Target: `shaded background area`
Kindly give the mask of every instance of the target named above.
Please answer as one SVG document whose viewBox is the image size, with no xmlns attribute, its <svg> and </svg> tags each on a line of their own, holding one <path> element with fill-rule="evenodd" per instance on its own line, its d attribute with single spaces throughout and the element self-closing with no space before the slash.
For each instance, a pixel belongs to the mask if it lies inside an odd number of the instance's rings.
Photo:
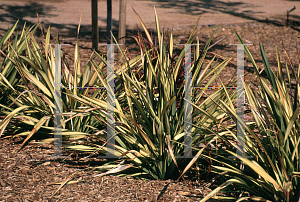
<svg viewBox="0 0 300 202">
<path fill-rule="evenodd" d="M 195 25 L 200 15 L 201 17 L 199 25 L 209 25 L 230 24 L 252 22 L 256 22 L 271 23 L 278 26 L 282 26 L 286 18 L 286 10 L 295 5 L 297 9 L 290 14 L 290 25 L 297 26 L 300 22 L 300 1 L 266 0 L 176 0 L 149 0 L 147 1 L 127 0 L 127 30 L 136 30 L 137 26 L 141 27 L 137 17 L 133 11 L 132 7 L 137 11 L 148 28 L 155 30 L 154 7 L 156 8 L 159 19 L 160 25 L 166 29 L 170 29 L 179 30 L 189 28 Z M 0 5 L 0 29 L 4 30 L 7 29 L 19 19 L 18 29 L 22 29 L 25 22 L 29 25 L 39 22 L 36 16 L 37 12 L 46 29 L 51 26 L 51 33 L 59 33 L 66 37 L 72 37 L 76 36 L 80 17 L 82 15 L 80 36 L 91 39 L 91 0 L 60 1 L 56 0 L 44 1 L 32 0 L 34 1 L 22 0 L 3 0 Z M 98 3 L 98 14 L 100 34 L 100 40 L 105 42 L 106 22 L 106 0 L 100 0 Z M 118 22 L 119 0 L 113 0 L 113 30 L 117 32 L 119 21 Z"/>
</svg>

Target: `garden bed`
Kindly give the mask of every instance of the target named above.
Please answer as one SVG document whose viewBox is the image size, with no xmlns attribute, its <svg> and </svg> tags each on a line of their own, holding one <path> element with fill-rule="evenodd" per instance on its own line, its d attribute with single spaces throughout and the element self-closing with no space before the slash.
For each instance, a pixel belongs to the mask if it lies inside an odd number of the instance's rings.
<svg viewBox="0 0 300 202">
<path fill-rule="evenodd" d="M 52 183 L 63 182 L 74 172 L 81 168 L 85 168 L 90 164 L 95 163 L 98 159 L 90 159 L 90 162 L 76 163 L 79 160 L 75 153 L 65 153 L 65 155 L 69 155 L 71 159 L 62 159 L 58 160 L 47 158 L 53 156 L 53 146 L 50 144 L 41 145 L 33 144 L 34 140 L 32 141 L 19 152 L 13 155 L 14 150 L 20 147 L 23 138 L 13 138 L 1 139 L 0 144 L 0 201 L 115 201 L 198 201 L 214 188 L 212 181 L 204 181 L 196 176 L 192 181 L 188 180 L 186 183 L 160 180 L 154 181 L 147 181 L 109 176 L 94 178 L 97 173 L 92 171 L 81 171 L 74 176 L 74 180 L 78 180 L 78 182 L 73 184 L 69 184 L 62 188 L 55 196 L 51 197 L 60 186 Z M 228 44 L 237 43 L 237 38 L 231 29 L 235 29 L 245 42 L 254 43 L 249 48 L 261 69 L 263 67 L 259 49 L 258 42 L 262 42 L 273 70 L 276 70 L 276 58 L 275 45 L 278 46 L 283 65 L 286 59 L 283 53 L 282 41 L 290 57 L 292 63 L 299 62 L 299 55 L 297 56 L 296 44 L 299 45 L 300 39 L 299 24 L 293 27 L 285 27 L 277 23 L 272 23 L 268 24 L 255 22 L 257 23 L 238 24 L 232 25 L 222 25 L 212 41 L 213 44 L 224 37 L 228 36 L 211 48 L 209 56 L 217 54 L 220 59 L 233 55 L 233 63 L 236 63 L 236 47 Z M 89 48 L 92 43 L 81 38 L 79 40 L 81 61 L 84 63 L 88 60 L 92 52 Z M 212 26 L 201 26 L 198 31 L 200 42 L 205 43 L 216 28 Z M 187 38 L 191 30 L 191 28 L 183 30 L 174 30 L 175 39 L 175 43 L 183 43 Z M 235 73 L 237 67 L 233 64 L 225 68 L 221 76 L 225 78 L 230 77 Z M 72 46 L 63 48 L 68 61 L 73 61 L 73 57 L 74 51 Z M 246 62 L 246 74 L 252 71 L 250 62 Z M 71 39 L 61 38 L 66 43 L 75 44 L 75 39 Z M 246 75 L 246 81 L 250 78 Z"/>
</svg>

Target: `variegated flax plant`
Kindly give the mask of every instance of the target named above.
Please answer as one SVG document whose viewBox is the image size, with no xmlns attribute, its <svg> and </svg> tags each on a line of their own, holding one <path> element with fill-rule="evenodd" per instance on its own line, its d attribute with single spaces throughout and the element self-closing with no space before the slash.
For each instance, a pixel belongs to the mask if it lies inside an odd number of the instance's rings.
<svg viewBox="0 0 300 202">
<path fill-rule="evenodd" d="M 220 89 L 209 95 L 205 89 L 194 89 L 192 99 L 193 110 L 192 133 L 192 145 L 195 158 L 189 159 L 175 157 L 184 155 L 184 81 L 180 76 L 184 65 L 185 49 L 174 49 L 173 32 L 166 41 L 165 33 L 161 32 L 157 15 L 155 15 L 158 45 L 155 44 L 144 24 L 139 18 L 147 38 L 134 35 L 140 49 L 140 54 L 130 60 L 118 46 L 123 57 L 119 60 L 127 62 L 116 63 L 115 80 L 115 105 L 116 155 L 124 158 L 104 161 L 103 165 L 96 168 L 101 172 L 112 169 L 117 169 L 109 173 L 114 173 L 119 168 L 131 168 L 119 173 L 120 176 L 129 175 L 135 177 L 151 179 L 176 179 L 183 178 L 197 160 L 206 168 L 209 161 L 210 165 L 213 152 L 206 146 L 199 149 L 198 144 L 209 145 L 219 139 L 223 141 L 227 138 L 231 139 L 228 149 L 234 151 L 235 132 L 231 132 L 236 126 L 224 126 L 222 122 L 230 119 L 222 105 L 232 106 L 236 99 L 235 91 Z M 16 35 L 13 41 L 9 40 L 16 25 L 14 25 L 1 40 L 1 49 L 3 57 L 0 80 L 1 90 L 1 121 L 0 125 L 1 135 L 5 133 L 26 136 L 23 146 L 34 134 L 37 138 L 47 133 L 48 137 L 42 141 L 53 141 L 54 98 L 53 93 L 54 86 L 53 79 L 55 65 L 54 50 L 50 45 L 50 34 L 49 29 L 42 45 L 37 43 L 33 35 L 38 26 L 27 29 L 24 28 L 21 35 Z M 107 105 L 105 88 L 96 90 L 75 88 L 79 86 L 96 86 L 107 87 L 106 75 L 107 57 L 94 52 L 100 62 L 90 59 L 82 74 L 79 59 L 78 43 L 76 42 L 73 75 L 66 59 L 62 63 L 62 85 L 66 87 L 62 92 L 63 114 L 63 127 L 64 147 L 68 149 L 93 152 L 102 155 L 110 151 L 106 151 L 106 121 Z M 220 74 L 229 62 L 230 58 L 220 62 L 215 58 L 207 59 L 207 53 L 211 45 L 213 34 L 204 46 L 194 46 L 193 57 L 191 69 L 193 74 L 192 81 L 193 86 L 209 85 L 219 78 Z M 97 137 L 97 143 L 87 144 L 85 137 Z M 194 43 L 196 26 L 187 43 Z"/>
<path fill-rule="evenodd" d="M 245 158 L 237 156 L 240 161 L 244 163 L 244 169 L 238 169 L 225 155 L 214 160 L 222 162 L 223 166 L 214 166 L 218 173 L 230 178 L 214 190 L 201 201 L 206 201 L 212 197 L 222 199 L 214 195 L 221 190 L 226 192 L 238 191 L 238 197 L 232 197 L 226 198 L 238 201 L 252 200 L 253 201 L 275 201 L 300 202 L 300 161 L 299 157 L 300 153 L 300 124 L 299 120 L 300 94 L 299 78 L 300 74 L 300 63 L 296 66 L 293 65 L 288 55 L 285 50 L 287 61 L 283 66 L 278 50 L 276 46 L 277 60 L 277 74 L 271 68 L 262 44 L 260 44 L 260 50 L 264 68 L 260 70 L 247 47 L 245 45 L 245 51 L 253 65 L 258 82 L 252 82 L 255 88 L 250 88 L 250 85 L 245 85 L 246 96 L 248 101 L 247 105 L 250 107 L 255 123 L 252 129 L 247 125 L 245 133 L 246 143 L 246 155 L 255 158 Z M 237 118 L 232 107 L 222 102 L 222 106 L 228 114 L 233 115 L 235 122 Z M 243 44 L 242 40 L 236 32 L 239 42 Z M 235 154 L 230 151 L 227 151 L 227 156 Z M 264 69 L 265 75 L 261 74 Z"/>
<path fill-rule="evenodd" d="M 193 153 L 196 157 L 191 159 L 175 158 L 184 154 L 184 80 L 180 80 L 179 73 L 183 66 L 185 50 L 181 49 L 178 54 L 174 54 L 173 34 L 171 33 L 169 41 L 166 42 L 164 34 L 160 29 L 157 15 L 156 14 L 157 47 L 141 19 L 146 37 L 136 36 L 135 38 L 140 48 L 140 55 L 133 59 L 129 60 L 118 68 L 116 72 L 115 107 L 116 135 L 116 152 L 118 156 L 124 156 L 124 164 L 128 164 L 132 167 L 118 175 L 122 176 L 127 175 L 135 177 L 153 179 L 178 179 L 184 175 L 201 155 L 207 153 L 206 146 L 199 150 L 194 149 Z M 236 96 L 234 90 L 226 95 L 224 90 L 219 90 L 200 101 L 205 93 L 206 89 L 198 89 L 193 92 L 192 102 L 195 106 L 193 113 L 192 146 L 202 143 L 210 144 L 225 133 L 221 133 L 220 136 L 207 136 L 214 133 L 215 126 L 227 115 L 217 104 L 223 102 L 229 104 L 234 102 Z M 230 59 L 218 63 L 214 58 L 205 64 L 206 55 L 210 45 L 212 36 L 201 51 L 199 45 L 195 48 L 192 66 L 193 77 L 192 82 L 193 86 L 200 86 L 206 81 L 209 86 L 218 76 L 227 65 Z M 107 105 L 105 101 L 99 99 L 73 95 L 75 99 L 89 105 L 105 109 Z M 191 44 L 194 40 L 194 31 L 186 43 Z M 107 86 L 105 78 L 99 75 L 102 85 Z M 127 57 L 118 46 L 123 55 L 122 62 Z M 86 146 L 86 149 L 95 150 L 99 149 Z M 113 168 L 100 166 L 99 171 L 103 168 Z M 99 57 L 106 64 L 105 58 Z M 200 130 L 202 135 L 197 135 Z M 113 165 L 120 166 L 118 163 Z"/>
<path fill-rule="evenodd" d="M 1 58 L 0 79 L 0 101 L 1 111 L 0 136 L 4 133 L 11 135 L 26 136 L 22 146 L 34 135 L 45 140 L 53 141 L 54 94 L 54 79 L 55 57 L 54 48 L 46 44 L 51 44 L 50 37 L 50 26 L 44 40 L 41 44 L 36 41 L 34 34 L 39 25 L 23 29 L 20 35 L 16 34 L 11 41 L 13 32 L 16 27 L 17 23 L 11 27 L 1 40 L 0 43 L 2 59 Z M 82 103 L 78 102 L 66 93 L 74 95 L 86 95 L 90 94 L 91 97 L 103 96 L 104 92 L 94 91 L 92 95 L 89 89 L 80 89 L 75 86 L 94 86 L 99 81 L 97 71 L 91 72 L 92 66 L 96 66 L 98 71 L 103 67 L 103 63 L 95 65 L 95 61 L 90 61 L 81 74 L 78 50 L 78 46 L 76 43 L 74 62 L 74 77 L 70 73 L 70 67 L 63 55 L 62 85 L 67 87 L 71 86 L 75 88 L 64 89 L 62 94 L 63 118 L 62 135 L 65 137 L 72 137 L 73 140 L 79 139 L 89 134 L 95 133 L 101 129 L 105 128 L 105 124 L 99 120 L 90 113 L 91 109 L 81 109 Z M 106 116 L 104 112 L 99 112 L 99 116 Z"/>
</svg>

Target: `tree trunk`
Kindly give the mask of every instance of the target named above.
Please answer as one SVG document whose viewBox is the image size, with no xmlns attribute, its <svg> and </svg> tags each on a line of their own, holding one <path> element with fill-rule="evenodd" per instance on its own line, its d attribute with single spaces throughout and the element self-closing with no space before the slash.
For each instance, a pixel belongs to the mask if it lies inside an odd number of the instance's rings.
<svg viewBox="0 0 300 202">
<path fill-rule="evenodd" d="M 92 48 L 96 51 L 98 51 L 99 33 L 98 28 L 98 0 L 91 0 L 92 14 Z"/>
<path fill-rule="evenodd" d="M 125 39 L 126 38 L 122 39 L 121 38 L 126 36 L 126 6 L 127 0 L 120 0 L 119 15 L 119 30 L 118 34 L 119 42 L 120 44 L 125 43 Z"/>
<path fill-rule="evenodd" d="M 113 43 L 112 36 L 111 31 L 112 33 L 112 0 L 107 0 L 107 34 L 108 42 L 109 44 Z"/>
</svg>

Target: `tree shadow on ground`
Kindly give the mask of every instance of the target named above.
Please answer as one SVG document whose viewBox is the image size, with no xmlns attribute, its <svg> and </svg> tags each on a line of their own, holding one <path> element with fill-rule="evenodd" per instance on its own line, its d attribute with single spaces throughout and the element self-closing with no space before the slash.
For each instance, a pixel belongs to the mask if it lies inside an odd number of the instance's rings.
<svg viewBox="0 0 300 202">
<path fill-rule="evenodd" d="M 255 8 L 253 4 L 245 3 L 242 1 L 235 2 L 231 2 L 219 0 L 179 0 L 175 1 L 171 0 L 151 0 L 160 3 L 160 7 L 165 8 L 170 8 L 174 9 L 174 13 L 181 13 L 185 14 L 188 13 L 194 15 L 201 15 L 207 13 L 214 13 L 218 12 L 231 15 L 235 17 L 239 17 L 248 20 L 252 20 L 257 22 L 266 23 L 272 24 L 276 26 L 284 26 L 284 23 L 279 22 L 275 20 L 265 19 L 259 19 L 257 14 L 261 14 L 264 12 L 255 11 Z M 296 15 L 290 15 L 295 19 L 290 21 L 291 25 L 297 24 L 298 27 L 300 23 L 300 16 Z M 285 11 L 283 7 L 282 13 L 285 14 L 286 10 Z M 243 8 L 242 12 L 238 11 Z M 295 30 L 300 31 L 299 29 L 295 28 Z M 295 0 L 289 0 L 292 1 L 297 1 Z"/>
<path fill-rule="evenodd" d="M 18 20 L 19 20 L 19 24 L 17 28 L 20 29 L 25 22 L 29 25 L 35 24 L 24 19 L 28 17 L 32 18 L 37 17 L 37 13 L 38 13 L 40 17 L 55 17 L 57 16 L 49 13 L 56 7 L 50 6 L 45 6 L 45 5 L 41 3 L 36 3 L 30 2 L 24 5 L 0 5 L 0 21 L 5 22 L 7 22 L 13 24 Z"/>
</svg>

